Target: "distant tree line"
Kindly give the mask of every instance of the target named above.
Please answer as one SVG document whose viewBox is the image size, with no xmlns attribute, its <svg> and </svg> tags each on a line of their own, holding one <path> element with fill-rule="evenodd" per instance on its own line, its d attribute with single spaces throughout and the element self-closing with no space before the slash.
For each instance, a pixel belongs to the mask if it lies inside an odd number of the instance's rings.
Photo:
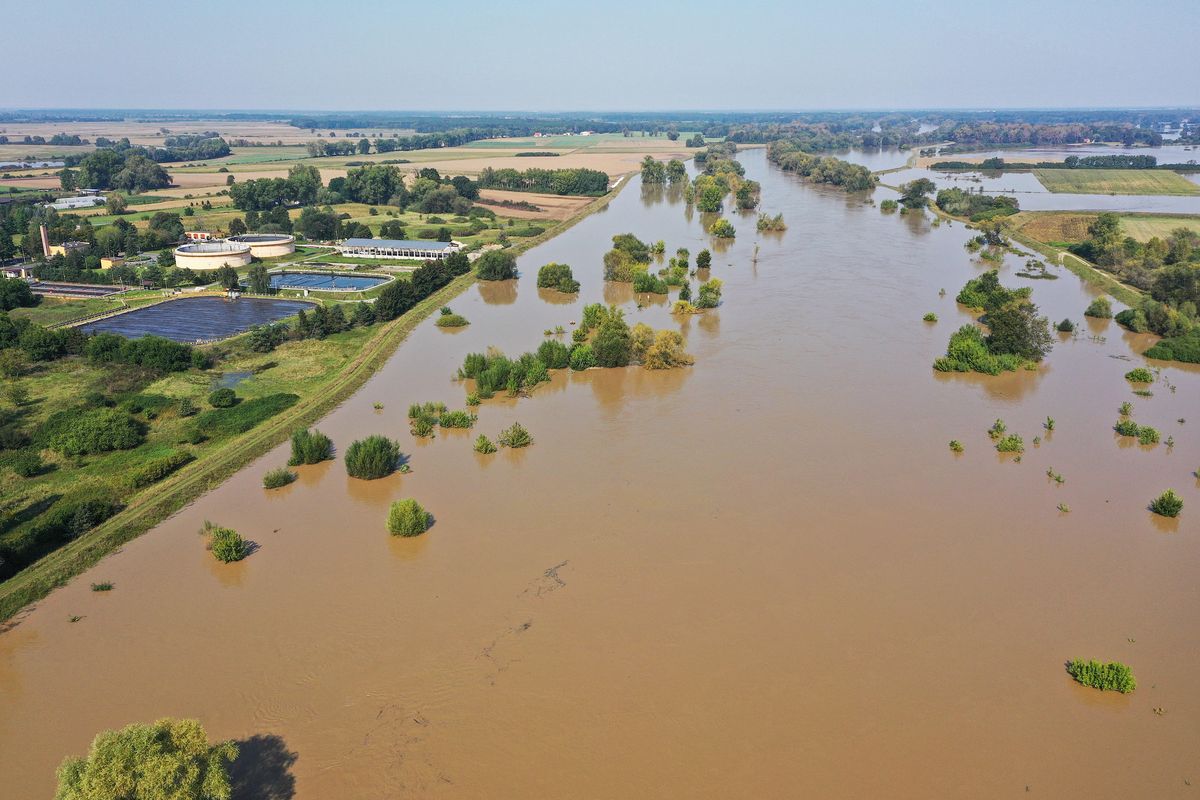
<svg viewBox="0 0 1200 800">
<path fill-rule="evenodd" d="M 804 151 L 799 142 L 788 140 L 780 140 L 769 143 L 767 150 L 768 159 L 785 171 L 793 172 L 817 183 L 826 183 L 843 188 L 846 192 L 871 190 L 878 181 L 866 167 L 828 156 L 816 156 Z"/>
</svg>

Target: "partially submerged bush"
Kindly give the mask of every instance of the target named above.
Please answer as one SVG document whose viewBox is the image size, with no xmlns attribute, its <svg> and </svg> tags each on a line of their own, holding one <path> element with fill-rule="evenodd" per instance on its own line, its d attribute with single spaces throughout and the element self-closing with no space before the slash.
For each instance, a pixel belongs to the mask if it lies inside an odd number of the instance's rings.
<svg viewBox="0 0 1200 800">
<path fill-rule="evenodd" d="M 701 309 L 715 308 L 721 303 L 723 282 L 718 278 L 713 278 L 700 285 L 697 295 L 696 306 Z"/>
<path fill-rule="evenodd" d="M 219 526 L 206 520 L 201 531 L 207 538 L 207 547 L 213 554 L 216 559 L 224 563 L 239 561 L 247 556 L 249 552 L 249 543 L 240 536 L 235 530 Z"/>
<path fill-rule="evenodd" d="M 396 470 L 401 457 L 400 447 L 398 443 L 381 435 L 372 435 L 364 439 L 355 441 L 346 449 L 345 460 L 347 472 L 352 477 L 363 479 L 375 479 L 384 477 Z"/>
<path fill-rule="evenodd" d="M 1091 302 L 1084 312 L 1085 316 L 1104 319 L 1112 318 L 1113 314 L 1111 304 L 1108 298 L 1103 296 L 1097 298 Z"/>
<path fill-rule="evenodd" d="M 452 314 L 443 314 L 439 316 L 435 324 L 439 327 L 451 328 L 468 326 L 469 322 L 466 318 L 458 314 L 450 313 Z"/>
<path fill-rule="evenodd" d="M 643 362 L 644 367 L 651 370 L 664 369 L 690 365 L 694 363 L 694 359 L 684 350 L 683 338 L 681 334 L 676 331 L 668 330 L 660 330 L 655 333 L 654 341 L 647 350 Z"/>
<path fill-rule="evenodd" d="M 1131 419 L 1123 418 L 1114 425 L 1114 430 L 1121 436 L 1137 437 L 1139 434 L 1139 426 Z"/>
<path fill-rule="evenodd" d="M 1066 333 L 1073 333 L 1075 330 L 1075 323 L 1068 318 L 1064 318 L 1056 327 L 1059 332 Z"/>
<path fill-rule="evenodd" d="M 959 440 L 950 440 L 949 447 L 953 452 L 957 453 L 961 453 L 964 451 L 964 447 Z"/>
<path fill-rule="evenodd" d="M 579 282 L 575 280 L 570 266 L 566 264 L 550 263 L 540 267 L 537 278 L 537 284 L 538 288 L 554 289 L 566 293 L 577 293 L 580 288 Z"/>
<path fill-rule="evenodd" d="M 268 471 L 263 477 L 263 485 L 265 489 L 273 489 L 280 488 L 294 482 L 297 478 L 297 473 L 290 470 L 285 467 L 279 467 Z"/>
<path fill-rule="evenodd" d="M 1124 694 L 1136 690 L 1136 681 L 1129 667 L 1119 662 L 1102 663 L 1096 660 L 1072 659 L 1066 666 L 1068 672 L 1079 684 L 1104 691 L 1114 690 Z"/>
<path fill-rule="evenodd" d="M 497 440 L 500 445 L 505 447 L 516 448 L 526 447 L 533 443 L 533 439 L 529 432 L 519 422 L 515 422 L 514 424 L 500 433 Z"/>
<path fill-rule="evenodd" d="M 1150 508 L 1154 513 L 1165 517 L 1174 518 L 1178 516 L 1182 509 L 1183 505 L 1183 501 L 1173 489 L 1168 489 L 1150 503 Z"/>
<path fill-rule="evenodd" d="M 1149 426 L 1139 426 L 1137 434 L 1140 443 L 1144 445 L 1150 445 L 1157 444 L 1160 440 L 1160 435 L 1156 428 Z"/>
<path fill-rule="evenodd" d="M 553 339 L 542 341 L 537 351 L 537 358 L 549 369 L 563 369 L 569 367 L 570 361 L 570 349 L 563 343 Z"/>
<path fill-rule="evenodd" d="M 315 429 L 296 431 L 291 438 L 291 456 L 288 462 L 289 467 L 304 464 L 315 464 L 333 457 L 333 448 L 331 439 Z"/>
<path fill-rule="evenodd" d="M 1143 367 L 1138 367 L 1126 373 L 1124 377 L 1128 381 L 1134 383 L 1151 383 L 1154 379 L 1153 374 L 1147 369 Z"/>
<path fill-rule="evenodd" d="M 923 321 L 931 323 L 935 323 L 939 320 L 935 312 L 927 312 L 923 317 Z"/>
<path fill-rule="evenodd" d="M 590 345 L 586 344 L 579 344 L 571 351 L 570 360 L 570 366 L 572 370 L 579 371 L 585 370 L 596 366 L 596 361 Z"/>
<path fill-rule="evenodd" d="M 715 221 L 709 228 L 709 234 L 717 238 L 735 238 L 736 234 L 735 227 L 726 219 L 722 218 Z"/>
<path fill-rule="evenodd" d="M 997 451 L 1002 452 L 1023 453 L 1024 449 L 1023 439 L 1020 435 L 1015 433 L 1006 435 L 999 439 L 996 444 Z"/>
<path fill-rule="evenodd" d="M 389 532 L 395 535 L 407 537 L 419 535 L 423 533 L 428 529 L 430 516 L 416 500 L 406 498 L 393 502 L 390 508 L 387 523 Z"/>
<path fill-rule="evenodd" d="M 475 452 L 482 454 L 491 454 L 497 451 L 496 445 L 484 434 L 480 434 L 475 441 L 473 448 Z"/>
<path fill-rule="evenodd" d="M 444 428 L 453 428 L 468 429 L 472 427 L 477 420 L 477 416 L 469 413 L 463 410 L 456 410 L 447 412 L 441 415 L 439 419 L 440 426 Z"/>
</svg>

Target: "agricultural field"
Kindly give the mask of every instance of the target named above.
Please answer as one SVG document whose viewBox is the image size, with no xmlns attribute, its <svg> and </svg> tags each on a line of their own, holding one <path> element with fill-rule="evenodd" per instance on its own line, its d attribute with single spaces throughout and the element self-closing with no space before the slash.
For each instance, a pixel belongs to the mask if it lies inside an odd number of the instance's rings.
<svg viewBox="0 0 1200 800">
<path fill-rule="evenodd" d="M 1039 170 L 1032 171 L 1048 191 L 1056 193 L 1096 194 L 1161 195 L 1200 195 L 1200 186 L 1169 170 L 1080 169 L 1057 169 Z"/>
<path fill-rule="evenodd" d="M 1096 219 L 1096 213 L 1050 211 L 1046 212 L 1022 212 L 1010 218 L 1009 223 L 1023 234 L 1039 241 L 1052 244 L 1072 244 L 1080 242 L 1087 238 L 1087 228 Z M 1138 241 L 1145 242 L 1154 237 L 1164 238 L 1177 228 L 1188 228 L 1200 234 L 1200 217 L 1190 216 L 1127 213 L 1120 215 L 1122 232 Z"/>
</svg>

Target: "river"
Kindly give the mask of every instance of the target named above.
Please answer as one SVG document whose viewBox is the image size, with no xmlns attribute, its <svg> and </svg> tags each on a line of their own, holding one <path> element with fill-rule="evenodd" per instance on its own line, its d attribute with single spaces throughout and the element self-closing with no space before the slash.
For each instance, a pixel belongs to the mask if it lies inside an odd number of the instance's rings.
<svg viewBox="0 0 1200 800">
<path fill-rule="evenodd" d="M 394 435 L 411 455 L 412 473 L 366 483 L 348 478 L 340 461 L 302 468 L 299 482 L 268 494 L 261 473 L 287 459 L 281 446 L 50 597 L 0 637 L 0 768 L 7 798 L 49 798 L 61 757 L 85 752 L 95 732 L 164 716 L 199 717 L 213 737 L 238 739 L 272 789 L 245 796 L 471 798 L 778 797 L 1188 797 L 1200 780 L 1199 573 L 1199 371 L 1168 364 L 1151 400 L 1133 396 L 1123 377 L 1151 340 L 1098 320 L 1059 340 L 1042 369 L 997 377 L 937 375 L 929 365 L 968 316 L 952 297 L 982 267 L 962 248 L 970 231 L 896 214 L 772 169 L 758 149 L 739 156 L 763 190 L 763 211 L 785 215 L 786 234 L 756 236 L 752 216 L 735 217 L 737 242 L 714 254 L 712 274 L 726 282 L 722 307 L 681 323 L 696 366 L 674 371 L 613 370 L 557 375 L 528 399 L 485 401 L 476 428 L 417 441 L 407 433 L 407 404 L 432 399 L 460 407 L 465 390 L 450 378 L 465 353 L 496 345 L 513 355 L 537 345 L 544 329 L 579 319 L 584 302 L 619 301 L 631 320 L 680 329 L 661 302 L 638 307 L 625 288 L 603 286 L 601 257 L 616 232 L 698 250 L 708 244 L 699 215 L 634 180 L 608 208 L 521 257 L 519 281 L 478 285 L 450 305 L 473 324 L 452 332 L 425 321 L 365 386 L 318 425 L 341 447 L 372 432 Z M 1093 293 L 1065 270 L 1056 281 L 1014 278 L 1023 260 L 1009 256 L 1001 274 L 1006 285 L 1031 285 L 1044 314 L 1079 320 Z M 1133 695 L 1102 693 L 1073 684 L 1062 664 L 1073 656 L 1129 662 L 1140 684 Z M 261 548 L 238 565 L 215 563 L 196 532 L 205 518 L 238 529 Z M 383 527 L 390 500 L 417 497 L 437 518 L 424 537 L 395 540 Z M 1143 449 L 1111 432 L 1123 400 L 1177 444 Z M 535 436 L 532 448 L 479 457 L 469 443 L 519 419 Z M 575 302 L 535 288 L 538 265 L 569 262 L 584 288 Z M 1031 445 L 1020 463 L 993 451 L 985 430 L 1000 416 Z M 1151 516 L 1146 503 L 1168 486 L 1182 492 L 1188 507 L 1175 522 Z M 1044 475 L 1050 466 L 1067 480 L 1059 487 Z"/>
</svg>

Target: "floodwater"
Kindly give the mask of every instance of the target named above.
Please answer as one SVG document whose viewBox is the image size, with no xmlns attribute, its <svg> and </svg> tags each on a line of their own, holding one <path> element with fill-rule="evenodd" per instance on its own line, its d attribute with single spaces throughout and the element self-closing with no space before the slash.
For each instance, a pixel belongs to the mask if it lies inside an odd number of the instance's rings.
<svg viewBox="0 0 1200 800">
<path fill-rule="evenodd" d="M 201 718 L 212 736 L 249 742 L 246 765 L 271 786 L 242 796 L 314 798 L 940 797 L 1189 798 L 1200 780 L 1200 601 L 1199 370 L 1167 365 L 1151 399 L 1136 398 L 1123 378 L 1152 340 L 1089 320 L 1078 338 L 1061 337 L 1042 370 L 995 377 L 939 375 L 929 365 L 968 316 L 952 297 L 982 267 L 965 252 L 966 229 L 893 214 L 768 168 L 761 149 L 740 155 L 771 213 L 782 212 L 790 227 L 783 235 L 755 236 L 752 215 L 736 217 L 738 240 L 714 254 L 712 274 L 726 282 L 720 309 L 678 322 L 662 304 L 601 284 L 601 257 L 612 234 L 625 231 L 696 252 L 708 243 L 698 214 L 634 181 L 607 209 L 520 258 L 520 281 L 480 285 L 451 303 L 472 325 L 450 334 L 425 321 L 368 384 L 318 425 L 341 447 L 372 432 L 399 437 L 414 471 L 369 483 L 348 478 L 340 461 L 302 468 L 296 484 L 266 493 L 260 475 L 287 459 L 282 446 L 45 600 L 0 638 L 0 764 L 5 798 L 49 797 L 60 758 L 85 751 L 96 731 L 167 715 Z M 537 346 L 545 329 L 579 320 L 583 303 L 606 299 L 622 303 L 630 320 L 683 329 L 695 367 L 653 374 L 636 368 L 558 375 L 528 398 L 485 402 L 476 428 L 416 441 L 407 432 L 407 404 L 432 399 L 459 406 L 465 389 L 450 378 L 464 354 L 494 344 L 513 354 Z M 1073 656 L 1120 660 L 1133 666 L 1140 688 L 1126 697 L 1078 687 L 1062 668 Z M 1035 299 L 1050 317 L 1079 319 L 1092 294 L 1067 272 L 1057 281 L 1033 281 Z M 195 533 L 206 518 L 238 529 L 260 548 L 238 565 L 215 563 Z M 422 538 L 393 539 L 383 527 L 390 500 L 417 497 L 437 519 Z M 548 301 L 535 287 L 538 265 L 569 262 L 584 288 L 575 304 Z M 1123 400 L 1176 444 L 1142 448 L 1110 431 Z M 532 448 L 479 457 L 469 443 L 519 420 L 534 434 Z M 1020 464 L 993 451 L 985 432 L 999 416 L 1030 445 Z M 1168 486 L 1182 493 L 1188 506 L 1175 522 L 1153 518 L 1145 504 Z M 1015 286 L 1022 259 L 1008 258 L 1002 279 Z M 110 593 L 89 591 L 101 579 L 116 584 Z"/>
<path fill-rule="evenodd" d="M 155 335 L 183 342 L 193 342 L 224 338 L 249 329 L 254 326 L 276 321 L 295 315 L 302 309 L 312 308 L 308 302 L 244 297 L 232 300 L 221 297 L 184 297 L 100 320 L 80 327 L 87 333 L 110 332 L 133 338 L 149 335 Z"/>
</svg>

